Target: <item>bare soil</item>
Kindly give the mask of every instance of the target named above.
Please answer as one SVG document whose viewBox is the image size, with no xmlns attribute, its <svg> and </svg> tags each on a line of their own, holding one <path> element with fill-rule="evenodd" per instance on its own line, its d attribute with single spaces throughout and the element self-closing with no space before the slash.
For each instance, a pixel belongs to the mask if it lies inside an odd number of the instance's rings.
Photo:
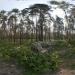
<svg viewBox="0 0 75 75">
<path fill-rule="evenodd" d="M 65 69 L 61 68 L 61 70 L 56 74 L 59 75 L 75 75 L 75 70 Z"/>
<path fill-rule="evenodd" d="M 18 68 L 16 64 L 15 63 L 7 62 L 0 60 L 0 75 L 23 75 L 22 72 L 22 70 Z"/>
<path fill-rule="evenodd" d="M 22 68 L 19 68 L 16 64 L 11 62 L 7 62 L 0 60 L 0 75 L 23 75 Z M 75 70 L 74 70 L 67 68 L 63 67 L 66 66 L 62 64 L 62 65 L 59 71 L 55 73 L 51 74 L 52 73 L 44 74 L 45 75 L 75 75 Z M 68 63 L 67 62 L 67 64 L 68 64 Z"/>
</svg>

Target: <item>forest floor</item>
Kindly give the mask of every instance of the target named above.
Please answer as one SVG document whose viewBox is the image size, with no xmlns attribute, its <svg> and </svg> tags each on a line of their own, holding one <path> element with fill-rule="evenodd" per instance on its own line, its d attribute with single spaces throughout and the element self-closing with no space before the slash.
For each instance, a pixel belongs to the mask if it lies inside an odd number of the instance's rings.
<svg viewBox="0 0 75 75">
<path fill-rule="evenodd" d="M 15 63 L 10 62 L 6 62 L 2 60 L 0 60 L 0 75 L 23 75 L 22 72 L 23 71 L 19 68 L 18 67 Z"/>
<path fill-rule="evenodd" d="M 23 75 L 22 70 L 23 69 L 18 68 L 18 66 L 14 63 L 10 62 L 6 62 L 2 60 L 0 60 L 0 75 Z M 50 75 L 75 75 L 75 70 L 65 67 L 66 66 L 62 64 L 62 65 L 59 71 L 55 74 L 47 74 Z M 70 63 L 65 63 L 68 64 Z"/>
<path fill-rule="evenodd" d="M 61 68 L 61 70 L 56 74 L 59 75 L 75 75 L 75 70 L 67 69 Z"/>
<path fill-rule="evenodd" d="M 59 71 L 53 74 L 49 73 L 50 74 L 43 74 L 46 75 L 75 75 L 75 53 L 74 52 L 70 53 L 72 52 L 68 49 L 63 49 L 65 50 L 60 50 L 56 51 L 61 55 L 62 62 L 63 61 L 60 66 Z M 19 67 L 16 63 L 17 62 L 10 61 L 12 62 L 8 61 L 5 61 L 1 59 L 0 60 L 0 75 L 23 75 L 23 69 Z M 0 48 L 3 46 L 3 47 L 4 49 L 4 45 L 2 45 L 2 44 L 1 42 Z M 9 48 L 8 46 L 7 49 Z M 55 50 L 57 50 L 56 48 Z M 6 47 L 5 48 L 6 50 Z M 74 48 L 74 50 L 75 50 L 75 49 Z"/>
</svg>

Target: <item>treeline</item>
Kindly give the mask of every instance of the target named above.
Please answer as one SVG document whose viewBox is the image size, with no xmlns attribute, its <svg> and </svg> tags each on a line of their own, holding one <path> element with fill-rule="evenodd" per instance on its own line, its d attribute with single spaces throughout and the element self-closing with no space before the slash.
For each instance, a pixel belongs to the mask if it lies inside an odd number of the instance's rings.
<svg viewBox="0 0 75 75">
<path fill-rule="evenodd" d="M 20 45 L 25 38 L 26 40 L 29 39 L 32 41 L 48 41 L 52 39 L 62 39 L 60 40 L 67 39 L 74 39 L 75 37 L 74 38 L 75 34 L 75 7 L 74 5 L 63 1 L 61 2 L 54 1 L 50 1 L 50 5 L 44 4 L 36 4 L 32 5 L 28 8 L 26 8 L 22 10 L 16 9 L 17 8 L 10 10 L 12 11 L 8 11 L 8 12 L 4 10 L 0 11 L 0 39 L 2 40 L 6 39 L 10 41 L 15 43 L 17 39 L 18 40 L 19 40 Z M 56 17 L 55 19 L 52 15 L 53 11 L 57 9 L 58 8 L 59 8 L 63 10 L 65 14 L 65 15 L 64 19 L 59 17 L 60 16 L 56 16 Z M 52 7 L 55 6 L 57 7 Z M 64 21 L 65 18 L 65 23 Z"/>
</svg>

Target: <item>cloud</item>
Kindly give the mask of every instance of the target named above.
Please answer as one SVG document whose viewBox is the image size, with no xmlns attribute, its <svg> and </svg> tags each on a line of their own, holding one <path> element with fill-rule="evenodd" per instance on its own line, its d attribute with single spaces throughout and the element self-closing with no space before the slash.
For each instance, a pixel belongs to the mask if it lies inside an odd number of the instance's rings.
<svg viewBox="0 0 75 75">
<path fill-rule="evenodd" d="M 65 1 L 63 0 L 54 0 L 60 2 Z"/>
</svg>

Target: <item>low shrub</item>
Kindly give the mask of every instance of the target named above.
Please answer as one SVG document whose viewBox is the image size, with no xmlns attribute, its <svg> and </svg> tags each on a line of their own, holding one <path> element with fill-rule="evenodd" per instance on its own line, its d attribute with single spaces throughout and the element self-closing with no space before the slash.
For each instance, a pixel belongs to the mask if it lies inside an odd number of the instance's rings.
<svg viewBox="0 0 75 75">
<path fill-rule="evenodd" d="M 70 49 L 66 51 L 65 50 L 64 57 L 66 59 L 75 59 L 75 48 L 72 48 Z"/>
<path fill-rule="evenodd" d="M 68 44 L 69 46 L 68 42 L 63 40 L 64 41 L 61 40 L 57 41 L 59 40 L 55 41 L 53 42 L 55 42 L 55 46 L 54 49 L 60 49 L 61 47 L 61 49 L 69 47 Z"/>
<path fill-rule="evenodd" d="M 14 61 L 15 59 L 19 66 L 22 66 L 25 70 L 25 72 L 30 73 L 30 75 L 34 74 L 35 75 L 43 72 L 52 71 L 56 70 L 58 67 L 59 61 L 59 57 L 57 53 L 51 53 L 53 54 L 47 53 L 35 53 L 31 51 L 29 47 L 27 47 L 21 46 L 21 47 L 7 48 L 8 49 L 2 48 L 0 50 L 0 58 L 4 58 L 5 60 L 9 60 L 9 61 L 13 59 Z"/>
<path fill-rule="evenodd" d="M 44 54 L 40 53 L 36 53 L 32 52 L 31 53 L 30 55 L 25 55 L 20 58 L 22 59 L 19 59 L 19 64 L 23 66 L 26 70 L 27 71 L 33 74 L 33 73 L 36 74 L 49 71 L 53 71 L 57 69 L 58 67 L 59 62 L 59 58 L 57 54 L 55 53 L 51 54 L 51 55 L 48 53 L 42 53 Z"/>
<path fill-rule="evenodd" d="M 71 39 L 73 40 L 68 40 L 68 43 L 73 47 L 75 47 L 75 39 Z"/>
</svg>

